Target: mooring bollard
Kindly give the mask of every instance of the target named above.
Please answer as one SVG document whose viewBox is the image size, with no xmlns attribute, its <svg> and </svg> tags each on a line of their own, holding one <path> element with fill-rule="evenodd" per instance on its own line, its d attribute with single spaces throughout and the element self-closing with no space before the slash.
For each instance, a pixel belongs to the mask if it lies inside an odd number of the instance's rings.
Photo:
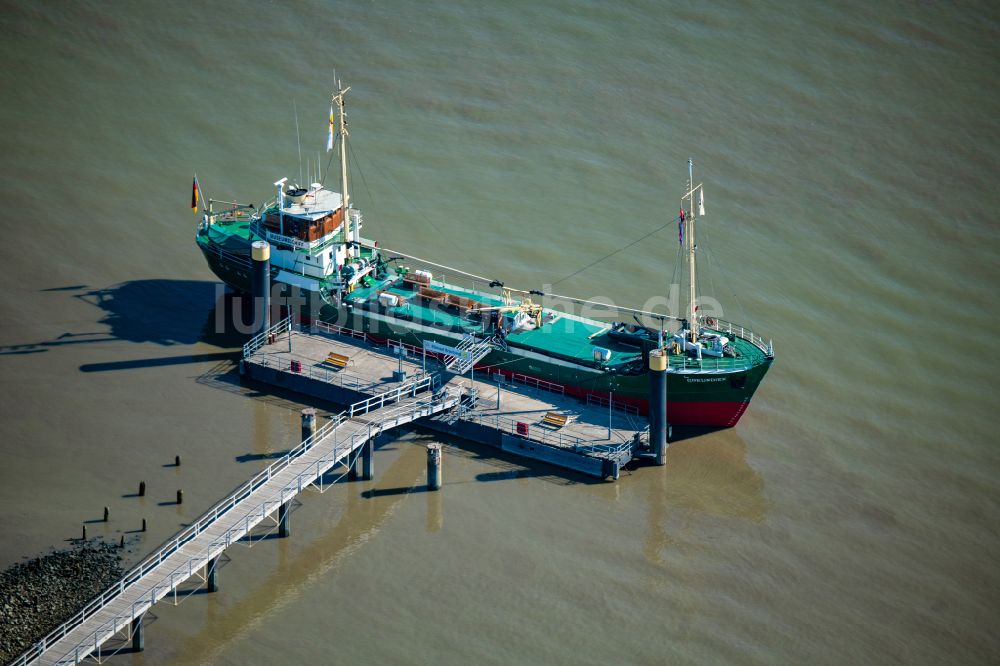
<svg viewBox="0 0 1000 666">
<path fill-rule="evenodd" d="M 144 497 L 146 493 L 146 485 L 145 481 L 140 481 L 139 487 L 138 494 L 140 497 Z"/>
<path fill-rule="evenodd" d="M 437 443 L 432 443 L 427 446 L 427 474 L 428 480 L 427 482 L 428 490 L 439 490 L 442 485 L 442 458 L 441 445 Z"/>
<path fill-rule="evenodd" d="M 180 505 L 183 501 L 183 491 L 180 489 L 178 489 L 176 495 L 176 504 Z"/>
<path fill-rule="evenodd" d="M 109 519 L 109 507 L 105 506 L 104 508 L 103 515 L 103 521 L 108 523 Z"/>
</svg>

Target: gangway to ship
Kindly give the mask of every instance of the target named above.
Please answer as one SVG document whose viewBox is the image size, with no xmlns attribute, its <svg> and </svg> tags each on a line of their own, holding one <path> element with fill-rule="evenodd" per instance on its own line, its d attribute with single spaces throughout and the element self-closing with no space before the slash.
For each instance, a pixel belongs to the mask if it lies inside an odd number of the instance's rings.
<svg viewBox="0 0 1000 666">
<path fill-rule="evenodd" d="M 215 505 L 187 528 L 176 535 L 68 621 L 45 637 L 11 664 L 18 666 L 75 664 L 89 657 L 100 662 L 101 646 L 110 639 L 126 631 L 136 641 L 143 614 L 158 601 L 171 594 L 176 597 L 179 585 L 196 576 L 204 578 L 214 575 L 216 560 L 227 548 L 246 536 L 259 524 L 269 517 L 286 513 L 289 502 L 311 485 L 322 489 L 326 473 L 339 464 L 350 463 L 364 445 L 386 430 L 454 408 L 460 401 L 460 390 L 442 387 L 438 375 L 432 373 L 356 403 L 337 415 L 285 456 L 259 473 Z"/>
<path fill-rule="evenodd" d="M 458 375 L 462 375 L 477 364 L 494 349 L 488 339 L 480 341 L 471 335 L 466 335 L 454 348 L 461 353 L 457 355 L 449 355 L 445 360 L 445 369 Z"/>
</svg>

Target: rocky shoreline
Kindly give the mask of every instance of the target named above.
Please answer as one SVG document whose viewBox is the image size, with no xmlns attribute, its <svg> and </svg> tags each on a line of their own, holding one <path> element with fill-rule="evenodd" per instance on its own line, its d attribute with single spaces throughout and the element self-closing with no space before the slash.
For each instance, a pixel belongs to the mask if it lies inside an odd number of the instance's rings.
<svg viewBox="0 0 1000 666">
<path fill-rule="evenodd" d="M 71 617 L 87 603 L 122 576 L 122 549 L 113 544 L 95 540 L 78 544 L 72 548 L 59 550 L 12 566 L 0 574 L 0 663 L 6 663 L 17 657 L 52 630 Z"/>
</svg>

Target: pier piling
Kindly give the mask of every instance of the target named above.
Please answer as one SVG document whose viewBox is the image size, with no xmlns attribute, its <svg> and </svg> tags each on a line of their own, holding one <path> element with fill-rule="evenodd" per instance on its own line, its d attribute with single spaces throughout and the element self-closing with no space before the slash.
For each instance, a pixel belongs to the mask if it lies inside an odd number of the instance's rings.
<svg viewBox="0 0 1000 666">
<path fill-rule="evenodd" d="M 437 443 L 432 443 L 427 446 L 427 483 L 428 489 L 433 491 L 440 490 L 442 483 L 442 456 L 441 445 Z"/>
<path fill-rule="evenodd" d="M 145 481 L 140 481 L 138 492 L 138 496 L 140 497 L 144 497 L 146 492 L 146 485 Z"/>
<path fill-rule="evenodd" d="M 217 567 L 218 561 L 218 557 L 208 559 L 206 566 L 206 591 L 209 593 L 213 593 L 218 591 Z"/>
<path fill-rule="evenodd" d="M 178 489 L 176 495 L 176 504 L 180 505 L 183 501 L 183 491 L 182 489 Z"/>
<path fill-rule="evenodd" d="M 254 327 L 253 334 L 255 335 L 265 332 L 270 328 L 269 317 L 270 273 L 270 245 L 265 241 L 254 241 L 252 245 L 252 277 L 254 308 Z"/>
<path fill-rule="evenodd" d="M 87 541 L 87 529 L 86 525 L 82 525 L 82 535 L 81 540 L 85 541 L 86 539 Z"/>
<path fill-rule="evenodd" d="M 361 480 L 372 480 L 374 472 L 374 438 L 370 436 L 368 440 L 362 445 L 361 452 Z"/>
<path fill-rule="evenodd" d="M 142 526 L 141 531 L 146 533 L 147 529 L 147 522 L 145 518 L 143 518 L 142 521 Z"/>
<path fill-rule="evenodd" d="M 175 466 L 178 467 L 181 465 L 181 459 L 180 455 L 175 455 Z"/>
<path fill-rule="evenodd" d="M 278 507 L 278 535 L 281 539 L 290 536 L 289 509 L 290 500 L 286 502 Z"/>
<path fill-rule="evenodd" d="M 142 620 L 142 614 L 131 621 L 132 652 L 142 652 L 144 649 L 144 632 Z"/>
<path fill-rule="evenodd" d="M 306 408 L 301 411 L 301 441 L 305 441 L 315 433 L 316 427 L 316 408 Z"/>
<path fill-rule="evenodd" d="M 650 400 L 649 418 L 650 422 L 650 449 L 654 463 L 661 466 L 665 464 L 665 453 L 667 446 L 667 358 L 664 350 L 658 349 L 649 352 Z"/>
<path fill-rule="evenodd" d="M 109 521 L 109 507 L 105 506 L 103 512 L 103 520 L 105 523 Z"/>
</svg>

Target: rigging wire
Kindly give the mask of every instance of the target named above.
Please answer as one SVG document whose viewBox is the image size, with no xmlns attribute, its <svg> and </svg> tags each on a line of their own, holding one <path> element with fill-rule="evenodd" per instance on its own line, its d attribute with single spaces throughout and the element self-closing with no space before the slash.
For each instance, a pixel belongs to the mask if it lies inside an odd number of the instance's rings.
<svg viewBox="0 0 1000 666">
<path fill-rule="evenodd" d="M 605 255 L 594 261 L 552 283 L 553 286 L 571 278 L 608 259 L 638 244 L 679 220 L 679 217 L 672 220 L 649 232 L 641 237 L 614 251 Z"/>
</svg>

